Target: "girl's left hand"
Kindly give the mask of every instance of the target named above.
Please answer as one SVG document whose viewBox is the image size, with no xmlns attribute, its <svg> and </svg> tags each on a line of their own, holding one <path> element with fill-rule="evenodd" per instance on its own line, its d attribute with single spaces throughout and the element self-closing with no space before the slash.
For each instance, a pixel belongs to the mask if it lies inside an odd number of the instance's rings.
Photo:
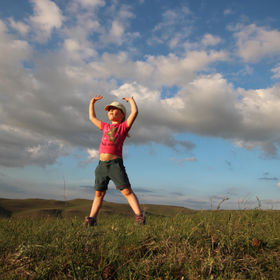
<svg viewBox="0 0 280 280">
<path fill-rule="evenodd" d="M 133 96 L 129 98 L 123 97 L 125 98 L 121 98 L 127 102 L 130 102 L 128 101 L 133 100 Z"/>
</svg>

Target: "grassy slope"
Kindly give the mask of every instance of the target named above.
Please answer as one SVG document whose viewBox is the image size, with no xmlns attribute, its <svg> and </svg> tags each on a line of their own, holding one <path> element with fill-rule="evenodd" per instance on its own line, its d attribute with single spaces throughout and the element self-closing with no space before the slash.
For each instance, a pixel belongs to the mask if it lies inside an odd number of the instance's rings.
<svg viewBox="0 0 280 280">
<path fill-rule="evenodd" d="M 40 199 L 6 199 L 0 198 L 0 217 L 7 217 L 14 216 L 12 217 L 23 216 L 51 216 L 82 217 L 88 214 L 91 207 L 92 201 L 83 199 L 78 199 L 67 201 L 48 200 Z M 181 207 L 158 205 L 142 205 L 142 207 L 148 215 L 159 216 L 172 216 L 181 213 L 181 214 L 194 212 L 194 211 Z M 124 204 L 109 202 L 104 201 L 100 214 L 117 214 L 126 216 L 128 215 L 132 215 L 132 212 L 128 204 Z"/>
</svg>

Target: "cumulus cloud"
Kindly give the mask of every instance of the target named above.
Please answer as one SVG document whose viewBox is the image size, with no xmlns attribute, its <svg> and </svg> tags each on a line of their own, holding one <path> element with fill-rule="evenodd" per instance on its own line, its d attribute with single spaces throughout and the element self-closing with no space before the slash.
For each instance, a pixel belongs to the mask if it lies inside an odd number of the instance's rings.
<svg viewBox="0 0 280 280">
<path fill-rule="evenodd" d="M 5 80 L 5 67 L 9 67 L 6 69 L 7 73 L 13 65 L 20 64 L 25 61 L 31 59 L 32 49 L 28 42 L 24 40 L 20 40 L 14 36 L 13 36 L 8 33 L 8 29 L 6 25 L 3 21 L 0 20 L 0 40 L 1 38 L 0 45 L 0 67 L 1 75 L 0 79 L 3 81 Z M 23 74 L 25 73 L 20 73 Z"/>
<path fill-rule="evenodd" d="M 277 146 L 280 142 L 280 138 L 277 128 L 280 120 L 278 114 L 275 114 L 280 101 L 279 94 L 279 89 L 277 86 L 264 90 L 235 90 L 220 74 L 215 75 L 201 76 L 182 88 L 175 96 L 165 99 L 160 99 L 160 91 L 152 91 L 135 83 L 131 84 L 125 84 L 112 93 L 118 97 L 125 96 L 129 93 L 134 96 L 139 104 L 140 108 L 143 108 L 143 116 L 140 116 L 138 127 L 141 134 L 136 131 L 136 135 L 143 141 L 143 135 L 149 135 L 144 131 L 156 126 L 159 134 L 155 136 L 159 139 L 165 139 L 165 143 L 171 145 L 175 143 L 168 135 L 174 133 L 192 132 L 197 134 L 217 137 L 221 137 L 231 140 L 240 146 L 250 149 L 259 146 L 266 154 L 275 155 L 277 152 Z M 157 114 L 153 114 L 153 108 L 157 108 L 161 113 L 159 118 Z M 153 122 L 148 121 L 153 118 Z"/>
<path fill-rule="evenodd" d="M 250 149 L 250 143 L 254 146 L 259 146 L 269 154 L 275 154 L 277 150 L 276 145 L 279 145 L 280 137 L 279 133 L 277 128 L 280 120 L 280 116 L 275 113 L 280 103 L 279 88 L 278 84 L 270 88 L 259 90 L 239 90 L 243 97 L 242 101 L 237 104 L 241 112 L 243 117 L 241 133 L 243 142 L 242 146 L 246 146 L 247 141 Z"/>
<path fill-rule="evenodd" d="M 102 33 L 101 40 L 104 44 L 115 44 L 118 46 L 122 45 L 124 42 L 129 43 L 130 39 L 134 38 L 139 36 L 139 33 L 135 32 L 135 33 L 128 32 L 127 29 L 128 23 L 130 19 L 135 17 L 135 16 L 127 5 L 123 5 L 118 9 L 114 8 L 112 12 L 111 13 L 112 20 L 109 26 L 104 30 L 106 31 Z"/>
<path fill-rule="evenodd" d="M 9 18 L 9 20 L 10 26 L 22 35 L 24 36 L 28 33 L 30 28 L 29 27 L 26 23 L 19 21 L 15 21 L 13 18 Z"/>
<path fill-rule="evenodd" d="M 182 88 L 175 97 L 161 100 L 163 107 L 173 115 L 171 122 L 173 127 L 179 130 L 185 131 L 187 130 L 194 133 L 226 137 L 229 132 L 228 123 L 231 123 L 231 131 L 233 133 L 240 120 L 240 117 L 235 105 L 236 95 L 231 85 L 226 82 L 220 74 L 213 75 L 201 76 Z M 182 104 L 178 106 L 173 106 L 177 104 Z"/>
<path fill-rule="evenodd" d="M 205 46 L 214 46 L 220 43 L 221 42 L 221 38 L 217 36 L 213 36 L 212 34 L 205 34 L 202 40 L 201 39 L 201 43 Z"/>
<path fill-rule="evenodd" d="M 86 41 L 77 41 L 76 39 L 72 38 L 70 39 L 66 39 L 64 42 L 64 47 L 67 53 L 71 59 L 72 60 L 76 61 L 85 60 L 90 58 L 96 56 L 96 52 L 92 47 L 90 43 L 85 40 Z"/>
<path fill-rule="evenodd" d="M 274 73 L 272 77 L 274 79 L 280 79 L 280 63 L 276 65 L 271 71 Z"/>
<path fill-rule="evenodd" d="M 191 33 L 192 29 L 192 24 L 193 19 L 191 10 L 185 5 L 180 8 L 176 8 L 173 10 L 170 9 L 162 13 L 162 20 L 154 27 L 153 31 L 153 35 L 148 41 L 149 44 L 164 44 L 168 45 L 172 49 L 177 48 L 182 46 Z"/>
<path fill-rule="evenodd" d="M 280 32 L 277 30 L 270 30 L 266 28 L 258 26 L 254 24 L 252 24 L 245 26 L 237 26 L 236 30 L 234 35 L 237 41 L 237 45 L 238 49 L 237 50 L 238 54 L 244 61 L 249 62 L 256 62 L 264 57 L 268 56 L 272 56 L 280 53 Z"/>
<path fill-rule="evenodd" d="M 26 165 L 35 165 L 44 166 L 49 165 L 54 163 L 59 156 L 67 154 L 69 150 L 67 148 L 63 143 L 63 142 L 56 139 L 51 140 L 50 137 L 47 138 L 33 131 L 29 131 L 25 129 L 17 128 L 14 126 L 10 127 L 6 125 L 0 125 L 0 141 L 1 145 L 0 152 L 1 155 L 0 160 L 0 165 L 4 166 L 13 167 L 17 166 L 22 167 Z"/>
<path fill-rule="evenodd" d="M 94 8 L 99 6 L 103 6 L 105 5 L 105 1 L 103 0 L 75 0 L 74 3 L 78 3 L 79 4 L 83 7 L 87 7 L 86 8 L 90 7 L 94 7 Z"/>
<path fill-rule="evenodd" d="M 147 56 L 145 60 L 131 61 L 128 55 L 124 52 L 116 54 L 111 54 L 105 53 L 100 60 L 91 62 L 90 66 L 97 77 L 103 78 L 112 75 L 120 79 L 135 81 L 152 88 L 157 87 L 178 85 L 179 86 L 187 84 L 196 77 L 197 72 L 208 67 L 212 63 L 220 61 L 226 61 L 228 58 L 227 53 L 223 51 L 190 51 L 181 57 L 172 53 L 166 56 Z"/>
<path fill-rule="evenodd" d="M 59 8 L 53 1 L 47 0 L 31 0 L 31 2 L 34 8 L 34 14 L 29 19 L 32 26 L 35 31 L 36 36 L 36 40 L 40 42 L 44 42 L 48 40 L 51 35 L 52 30 L 55 28 L 60 28 L 62 24 L 63 18 L 63 16 Z"/>
<path fill-rule="evenodd" d="M 91 147 L 97 144 L 98 140 L 94 136 L 88 121 L 88 108 L 89 92 L 84 96 L 80 94 L 81 88 L 77 92 L 77 85 L 84 81 L 76 77 L 78 84 L 72 76 L 68 76 L 65 55 L 61 54 L 41 56 L 38 60 L 34 59 L 34 69 L 23 68 L 24 62 L 33 59 L 33 51 L 27 41 L 19 40 L 7 33 L 7 29 L 4 23 L 0 21 L 0 36 L 1 40 L 0 47 L 0 93 L 0 114 L 1 124 L 0 129 L 1 155 L 0 164 L 6 166 L 20 166 L 32 164 L 44 165 L 51 164 L 60 156 L 64 154 L 69 147 L 84 142 L 84 147 Z M 73 132 L 80 126 L 80 132 Z"/>
</svg>

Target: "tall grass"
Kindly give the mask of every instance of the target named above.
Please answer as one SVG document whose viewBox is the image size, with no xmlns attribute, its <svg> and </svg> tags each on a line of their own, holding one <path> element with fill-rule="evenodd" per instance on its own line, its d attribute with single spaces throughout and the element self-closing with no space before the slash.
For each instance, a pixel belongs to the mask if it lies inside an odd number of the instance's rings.
<svg viewBox="0 0 280 280">
<path fill-rule="evenodd" d="M 100 218 L 96 227 L 86 228 L 82 227 L 80 219 L 51 218 L 47 219 L 33 218 L 13 218 L 0 220 L 0 271 L 1 279 L 279 279 L 280 271 L 280 211 L 245 210 L 243 211 L 204 211 L 188 214 L 178 214 L 173 217 L 163 217 L 147 216 L 147 226 L 135 225 L 133 218 L 115 215 L 104 215 Z"/>
</svg>

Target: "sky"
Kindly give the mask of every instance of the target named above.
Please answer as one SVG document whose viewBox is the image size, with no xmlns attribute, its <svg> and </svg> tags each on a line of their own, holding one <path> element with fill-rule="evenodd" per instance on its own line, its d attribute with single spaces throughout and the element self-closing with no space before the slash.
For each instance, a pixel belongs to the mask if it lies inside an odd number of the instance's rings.
<svg viewBox="0 0 280 280">
<path fill-rule="evenodd" d="M 90 123 L 88 116 L 88 104 L 94 95 L 103 95 L 103 99 L 96 103 L 97 117 L 107 122 L 104 106 L 113 101 L 123 102 L 129 112 L 129 107 L 121 98 L 133 96 L 138 106 L 139 113 L 124 147 L 124 163 L 133 188 L 141 203 L 175 205 L 195 209 L 250 209 L 258 207 L 265 209 L 280 209 L 280 175 L 279 164 L 280 130 L 280 25 L 279 11 L 280 5 L 279 0 L 231 0 L 227 1 L 215 0 L 136 0 L 132 1 L 78 0 L 29 0 L 19 1 L 1 0 L 0 25 L 0 197 L 11 198 L 39 198 L 63 200 L 78 198 L 94 199 L 94 171 L 98 163 L 98 150 L 102 133 Z M 111 182 L 105 200 L 127 203 Z"/>
</svg>

